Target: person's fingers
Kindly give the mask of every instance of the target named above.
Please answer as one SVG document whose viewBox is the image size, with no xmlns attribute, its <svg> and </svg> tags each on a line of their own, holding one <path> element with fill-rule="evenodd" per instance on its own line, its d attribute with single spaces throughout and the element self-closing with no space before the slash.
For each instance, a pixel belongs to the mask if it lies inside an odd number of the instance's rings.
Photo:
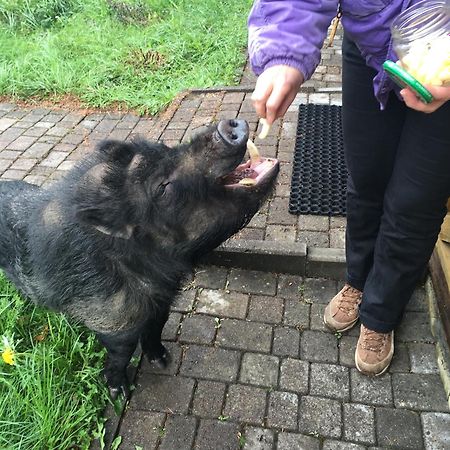
<svg viewBox="0 0 450 450">
<path fill-rule="evenodd" d="M 286 83 L 278 81 L 274 85 L 273 89 L 267 101 L 266 106 L 266 117 L 267 121 L 270 125 L 279 117 L 278 112 L 280 108 L 285 102 L 288 97 L 291 97 L 291 86 Z"/>
<path fill-rule="evenodd" d="M 411 108 L 418 111 L 426 113 L 431 113 L 437 110 L 441 106 L 445 103 L 445 100 L 434 100 L 430 103 L 427 104 L 420 100 L 417 96 L 412 90 L 406 88 L 402 89 L 400 93 L 404 100 L 406 105 Z"/>
<path fill-rule="evenodd" d="M 279 108 L 276 115 L 276 119 L 284 116 L 297 94 L 297 90 L 293 91 L 291 91 L 285 99 Z"/>
<path fill-rule="evenodd" d="M 268 99 L 271 94 L 273 88 L 273 84 L 272 80 L 265 76 L 264 72 L 263 74 L 259 76 L 256 82 L 255 88 L 251 96 L 251 99 L 255 108 L 257 115 L 264 118 L 266 117 L 266 104 Z"/>
</svg>

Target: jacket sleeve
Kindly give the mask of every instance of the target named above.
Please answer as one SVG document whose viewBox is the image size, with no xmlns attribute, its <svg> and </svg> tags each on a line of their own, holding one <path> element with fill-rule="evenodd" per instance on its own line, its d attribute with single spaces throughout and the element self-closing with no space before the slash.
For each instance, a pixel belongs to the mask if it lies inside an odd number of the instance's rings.
<svg viewBox="0 0 450 450">
<path fill-rule="evenodd" d="M 337 14 L 338 0 L 256 0 L 253 6 L 248 19 L 249 42 L 248 46 L 251 66 L 254 72 L 258 75 L 269 67 L 280 64 L 288 65 L 300 69 L 306 80 L 310 78 L 320 61 L 320 51 L 326 36 L 327 31 L 332 19 Z"/>
</svg>

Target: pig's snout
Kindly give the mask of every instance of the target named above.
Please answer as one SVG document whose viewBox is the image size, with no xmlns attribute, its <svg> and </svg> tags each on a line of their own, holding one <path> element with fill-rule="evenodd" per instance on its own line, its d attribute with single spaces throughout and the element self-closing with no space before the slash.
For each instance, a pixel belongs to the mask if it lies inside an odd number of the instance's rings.
<svg viewBox="0 0 450 450">
<path fill-rule="evenodd" d="M 220 136 L 226 144 L 233 146 L 240 146 L 245 145 L 247 141 L 249 136 L 249 128 L 247 122 L 244 120 L 233 119 L 231 120 L 224 120 L 220 121 L 217 127 L 218 132 Z"/>
</svg>

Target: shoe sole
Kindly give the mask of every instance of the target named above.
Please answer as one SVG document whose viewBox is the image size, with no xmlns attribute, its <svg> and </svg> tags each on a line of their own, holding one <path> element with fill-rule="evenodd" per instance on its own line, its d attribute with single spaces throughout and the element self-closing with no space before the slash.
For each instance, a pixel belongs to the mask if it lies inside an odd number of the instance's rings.
<svg viewBox="0 0 450 450">
<path fill-rule="evenodd" d="M 388 364 L 379 372 L 374 374 L 374 373 L 366 371 L 363 370 L 359 367 L 357 357 L 357 350 L 355 350 L 355 364 L 358 371 L 363 374 L 367 376 L 372 376 L 377 377 L 382 375 L 387 371 L 391 364 L 394 352 L 394 336 L 393 334 L 392 339 L 393 339 L 391 352 L 390 353 L 390 359 Z"/>
<path fill-rule="evenodd" d="M 353 322 L 347 326 L 341 329 L 334 327 L 328 323 L 327 322 L 325 316 L 323 318 L 323 322 L 328 329 L 334 332 L 338 332 L 341 333 L 349 330 L 355 326 L 359 319 L 358 317 L 354 322 Z"/>
</svg>

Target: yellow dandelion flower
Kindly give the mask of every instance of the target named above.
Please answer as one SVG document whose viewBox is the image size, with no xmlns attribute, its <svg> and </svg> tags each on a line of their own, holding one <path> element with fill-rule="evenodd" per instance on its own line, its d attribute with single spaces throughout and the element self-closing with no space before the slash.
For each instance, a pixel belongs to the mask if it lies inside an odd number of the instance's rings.
<svg viewBox="0 0 450 450">
<path fill-rule="evenodd" d="M 7 364 L 11 365 L 15 365 L 15 353 L 11 345 L 6 337 L 4 335 L 3 340 L 3 344 L 4 348 L 1 354 L 3 361 Z"/>
<path fill-rule="evenodd" d="M 6 364 L 13 365 L 15 364 L 14 356 L 15 354 L 13 350 L 9 347 L 7 348 L 5 348 L 1 355 L 3 360 Z"/>
</svg>

